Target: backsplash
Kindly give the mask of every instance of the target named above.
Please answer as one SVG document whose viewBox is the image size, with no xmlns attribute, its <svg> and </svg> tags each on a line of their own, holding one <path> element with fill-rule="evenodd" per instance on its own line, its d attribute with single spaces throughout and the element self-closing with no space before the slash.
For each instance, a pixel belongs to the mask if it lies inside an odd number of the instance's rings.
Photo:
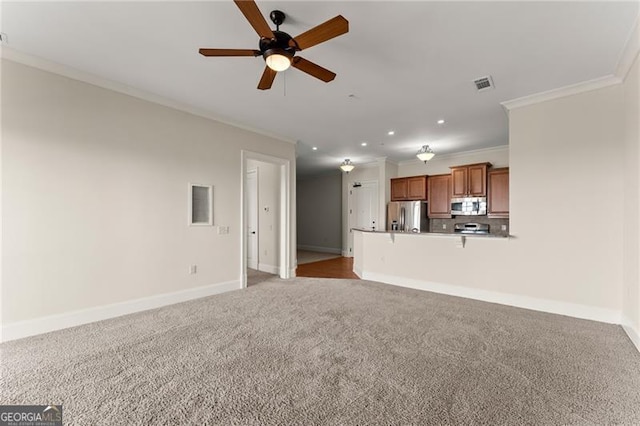
<svg viewBox="0 0 640 426">
<path fill-rule="evenodd" d="M 438 219 L 436 218 L 430 219 L 430 232 L 445 233 L 454 233 L 454 224 L 459 223 L 467 223 L 469 222 L 480 223 L 489 225 L 489 231 L 491 235 L 504 236 L 509 236 L 509 218 L 488 218 L 485 216 L 458 216 L 450 219 Z M 503 224 L 506 228 L 506 230 L 502 230 Z"/>
</svg>

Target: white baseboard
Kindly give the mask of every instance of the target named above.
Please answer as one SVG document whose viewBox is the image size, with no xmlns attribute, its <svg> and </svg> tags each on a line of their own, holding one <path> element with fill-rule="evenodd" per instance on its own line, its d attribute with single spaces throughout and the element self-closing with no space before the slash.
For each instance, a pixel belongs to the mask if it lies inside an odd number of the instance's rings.
<svg viewBox="0 0 640 426">
<path fill-rule="evenodd" d="M 7 324 L 3 323 L 1 341 L 8 341 L 89 323 L 165 306 L 173 304 L 239 289 L 241 285 L 240 281 L 235 280 L 216 284 L 146 297 L 118 303 L 96 307 Z"/>
<path fill-rule="evenodd" d="M 632 324 L 631 320 L 625 317 L 623 317 L 622 327 L 639 352 L 640 352 L 640 333 Z"/>
<path fill-rule="evenodd" d="M 364 272 L 360 277 L 363 279 L 381 282 L 394 285 L 472 299 L 511 306 L 585 319 L 614 324 L 620 324 L 622 319 L 620 311 L 570 303 L 524 296 L 447 284 L 432 282 L 368 272 Z"/>
<path fill-rule="evenodd" d="M 354 266 L 353 271 L 357 276 L 361 278 L 363 277 L 363 273 L 361 269 Z"/>
<path fill-rule="evenodd" d="M 297 247 L 298 250 L 302 250 L 318 252 L 325 253 L 337 254 L 341 254 L 342 252 L 341 248 L 321 247 L 321 246 L 299 245 Z"/>
<path fill-rule="evenodd" d="M 259 263 L 257 269 L 257 270 L 268 273 L 273 274 L 279 275 L 279 267 L 277 266 L 261 263 Z"/>
</svg>

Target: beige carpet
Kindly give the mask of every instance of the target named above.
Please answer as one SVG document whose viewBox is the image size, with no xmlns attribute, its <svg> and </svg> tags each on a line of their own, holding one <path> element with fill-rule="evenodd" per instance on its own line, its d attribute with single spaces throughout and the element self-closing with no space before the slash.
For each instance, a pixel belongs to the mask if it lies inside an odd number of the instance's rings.
<svg viewBox="0 0 640 426">
<path fill-rule="evenodd" d="M 65 424 L 196 425 L 209 424 L 296 425 L 485 424 L 493 425 L 546 424 L 640 424 L 640 356 L 620 327 L 362 281 L 300 278 L 286 282 L 276 279 L 242 290 L 0 345 L 1 353 L 0 400 L 4 404 L 64 404 Z"/>
<path fill-rule="evenodd" d="M 268 280 L 277 277 L 276 275 L 261 271 L 249 268 L 247 268 L 247 286 L 252 286 Z"/>
</svg>

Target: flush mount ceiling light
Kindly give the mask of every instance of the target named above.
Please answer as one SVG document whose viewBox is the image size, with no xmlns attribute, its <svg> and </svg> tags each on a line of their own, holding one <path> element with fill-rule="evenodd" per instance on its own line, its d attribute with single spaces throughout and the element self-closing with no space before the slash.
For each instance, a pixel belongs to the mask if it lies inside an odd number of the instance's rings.
<svg viewBox="0 0 640 426">
<path fill-rule="evenodd" d="M 388 131 L 388 135 L 393 136 L 395 133 L 395 131 L 391 130 L 392 131 Z"/>
<path fill-rule="evenodd" d="M 443 119 L 439 119 L 437 122 L 437 124 L 444 124 L 445 122 L 445 120 Z"/>
<path fill-rule="evenodd" d="M 423 161 L 426 165 L 426 162 L 433 158 L 435 154 L 428 145 L 423 145 L 416 155 L 420 161 Z"/>
<path fill-rule="evenodd" d="M 353 164 L 350 159 L 345 159 L 340 166 L 340 169 L 345 172 L 348 173 L 353 170 L 355 166 Z"/>
</svg>

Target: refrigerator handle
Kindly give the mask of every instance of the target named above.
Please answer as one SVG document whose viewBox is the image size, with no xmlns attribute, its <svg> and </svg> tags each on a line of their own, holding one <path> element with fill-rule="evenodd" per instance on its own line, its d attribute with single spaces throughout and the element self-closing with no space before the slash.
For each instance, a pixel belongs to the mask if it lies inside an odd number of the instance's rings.
<svg viewBox="0 0 640 426">
<path fill-rule="evenodd" d="M 400 230 L 403 231 L 405 230 L 405 207 L 401 207 L 400 212 Z"/>
</svg>

